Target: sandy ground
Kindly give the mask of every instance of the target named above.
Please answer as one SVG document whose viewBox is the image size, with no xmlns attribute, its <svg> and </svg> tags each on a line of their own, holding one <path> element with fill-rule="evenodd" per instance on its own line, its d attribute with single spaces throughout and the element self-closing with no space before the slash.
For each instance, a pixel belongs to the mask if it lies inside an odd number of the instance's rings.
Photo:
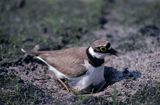
<svg viewBox="0 0 160 105">
<path fill-rule="evenodd" d="M 71 93 L 69 93 L 61 87 L 57 81 L 55 81 L 53 73 L 48 71 L 46 65 L 36 59 L 32 58 L 34 57 L 29 56 L 24 59 L 22 58 L 15 62 L 10 63 L 6 63 L 2 65 L 4 67 L 0 74 L 11 75 L 15 74 L 16 76 L 20 78 L 20 84 L 27 85 L 32 87 L 33 86 L 38 90 L 43 93 L 44 96 L 38 96 L 37 103 L 40 102 L 40 104 L 44 105 L 50 105 L 54 103 L 57 105 L 58 104 L 62 105 L 69 104 L 73 104 L 77 103 L 82 104 L 83 102 L 88 101 L 84 104 L 88 104 L 92 105 L 92 101 L 90 102 L 89 100 L 94 100 L 98 97 L 103 99 L 97 101 L 95 104 L 99 102 L 102 103 L 108 103 L 112 101 L 112 99 L 111 95 L 114 90 L 114 88 L 117 92 L 117 99 L 121 101 L 121 102 L 125 102 L 129 97 L 134 96 L 138 92 L 146 87 L 152 87 L 156 86 L 160 79 L 160 61 L 159 63 L 160 56 L 160 52 L 151 53 L 147 54 L 143 54 L 140 52 L 131 52 L 116 58 L 112 57 L 108 59 L 106 57 L 106 71 L 105 76 L 106 74 L 106 81 L 110 84 L 103 91 L 89 95 L 82 95 L 83 96 L 87 96 L 87 99 L 83 99 L 79 102 L 78 96 L 82 96 L 80 95 L 75 95 Z"/>
<path fill-rule="evenodd" d="M 43 49 L 60 49 L 66 47 L 70 47 L 74 42 L 77 46 L 80 45 L 86 45 L 88 40 L 103 38 L 109 40 L 112 44 L 118 51 L 122 53 L 119 57 L 106 57 L 105 70 L 105 76 L 107 84 L 104 89 L 99 92 L 92 94 L 75 94 L 67 92 L 54 78 L 53 73 L 49 71 L 46 65 L 40 61 L 36 59 L 31 56 L 21 56 L 24 54 L 16 55 L 17 59 L 11 61 L 3 62 L 6 58 L 0 57 L 0 105 L 114 105 L 114 99 L 116 103 L 120 105 L 159 105 L 160 101 L 160 34 L 160 28 L 153 23 L 148 25 L 142 24 L 149 21 L 142 18 L 149 15 L 144 14 L 142 15 L 137 14 L 137 18 L 139 15 L 143 20 L 135 20 L 139 22 L 128 23 L 128 24 L 133 24 L 128 26 L 121 23 L 124 23 L 121 18 L 131 16 L 123 14 L 123 10 L 127 10 L 125 8 L 121 8 L 128 2 L 121 2 L 114 0 L 108 0 L 112 3 L 109 5 L 117 5 L 117 9 L 113 8 L 110 10 L 107 6 L 103 8 L 102 12 L 102 16 L 100 19 L 100 23 L 101 27 L 93 30 L 89 33 L 82 28 L 78 29 L 80 31 L 85 31 L 78 34 L 76 33 L 72 33 L 73 30 L 68 29 L 67 32 L 62 32 L 62 36 L 58 36 L 59 39 L 55 40 L 54 32 L 50 31 L 52 28 L 45 27 L 43 30 L 45 32 L 35 33 L 42 35 L 42 39 L 47 38 L 52 40 L 41 41 L 46 44 L 47 48 Z M 6 49 L 10 49 L 13 47 L 10 42 L 5 35 L 9 33 L 13 34 L 14 30 L 14 24 L 9 31 L 4 31 L 4 36 L 0 40 L 4 47 L 10 47 Z M 133 4 L 131 0 L 127 3 L 135 8 L 136 8 L 136 5 L 140 5 L 144 3 L 145 5 L 154 6 L 154 2 L 150 0 L 138 2 L 133 2 Z M 34 38 L 30 32 L 34 25 L 27 30 L 32 37 L 28 39 L 28 37 L 21 38 L 29 41 L 25 44 L 29 46 L 28 43 L 37 44 Z M 12 13 L 10 5 L 7 6 L 7 1 L 6 4 L 6 8 L 11 11 L 12 14 L 9 19 L 17 13 L 16 8 Z M 21 43 L 18 42 L 15 37 L 15 42 L 11 40 L 12 43 L 17 43 L 14 47 L 19 49 Z M 158 21 L 156 11 L 155 12 L 153 18 Z M 22 8 L 25 4 L 21 4 L 22 11 L 19 10 L 20 13 L 23 13 L 23 8 Z M 23 30 L 20 30 L 19 38 L 23 34 Z M 26 6 L 27 10 L 32 3 L 33 6 L 35 4 L 30 2 L 31 4 Z M 134 16 L 133 18 L 126 19 L 126 21 L 134 20 Z M 41 26 L 39 30 L 39 25 L 38 24 L 38 31 L 42 31 Z M 49 6 L 45 4 L 46 10 L 48 10 L 47 6 Z M 144 6 L 141 11 L 146 9 Z M 137 24 L 142 21 L 141 25 Z M 86 36 L 89 34 L 93 34 L 94 35 Z M 42 5 L 40 3 L 37 8 Z M 138 10 L 134 9 L 136 11 L 130 12 L 133 13 Z M 148 12 L 152 13 L 152 9 Z M 6 23 L 8 27 L 8 19 Z M 21 27 L 20 24 L 16 26 Z M 40 13 L 44 11 L 42 7 L 42 11 Z M 24 19 L 25 23 L 26 21 L 25 17 Z M 12 53 L 15 54 L 20 54 L 18 53 Z M 24 43 L 26 41 L 21 41 Z M 153 3 L 152 5 L 149 3 Z M 40 17 L 42 16 L 36 15 Z M 5 20 L 5 16 L 3 19 Z M 34 14 L 33 19 L 34 21 Z M 27 25 L 28 28 L 28 22 Z"/>
</svg>

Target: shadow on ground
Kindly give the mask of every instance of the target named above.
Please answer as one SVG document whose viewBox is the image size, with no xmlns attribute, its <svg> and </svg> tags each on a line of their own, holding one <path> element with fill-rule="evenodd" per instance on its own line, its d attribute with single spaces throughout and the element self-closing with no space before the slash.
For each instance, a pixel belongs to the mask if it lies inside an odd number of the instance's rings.
<svg viewBox="0 0 160 105">
<path fill-rule="evenodd" d="M 116 69 L 112 67 L 109 67 L 105 66 L 105 72 L 104 76 L 105 74 L 105 79 L 106 83 L 105 86 L 98 92 L 105 91 L 103 90 L 107 89 L 107 87 L 123 80 L 125 80 L 130 79 L 135 80 L 141 77 L 141 73 L 137 70 L 133 70 L 129 71 L 128 68 L 124 68 L 124 70 L 120 70 L 122 71 Z"/>
<path fill-rule="evenodd" d="M 112 67 L 109 67 L 105 66 L 105 72 L 106 82 L 110 84 L 110 83 L 113 84 L 122 80 L 131 78 L 135 80 L 136 80 L 136 79 L 141 77 L 141 73 L 137 70 L 128 70 L 128 68 L 125 68 L 122 70 L 121 71 L 116 69 Z"/>
</svg>

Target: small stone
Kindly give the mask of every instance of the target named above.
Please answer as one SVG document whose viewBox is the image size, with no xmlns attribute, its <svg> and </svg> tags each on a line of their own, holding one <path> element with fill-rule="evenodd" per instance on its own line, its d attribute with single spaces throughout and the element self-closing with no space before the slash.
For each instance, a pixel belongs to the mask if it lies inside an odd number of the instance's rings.
<svg viewBox="0 0 160 105">
<path fill-rule="evenodd" d="M 24 82 L 21 78 L 20 80 L 19 78 L 18 83 L 20 83 L 24 84 Z"/>
</svg>

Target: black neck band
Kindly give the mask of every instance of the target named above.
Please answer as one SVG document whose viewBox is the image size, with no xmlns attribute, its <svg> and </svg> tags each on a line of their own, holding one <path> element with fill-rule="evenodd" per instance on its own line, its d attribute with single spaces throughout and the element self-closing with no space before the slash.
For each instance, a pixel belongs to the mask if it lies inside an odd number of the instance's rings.
<svg viewBox="0 0 160 105">
<path fill-rule="evenodd" d="M 95 57 L 94 57 L 89 53 L 89 49 L 88 47 L 86 51 L 89 61 L 89 62 L 92 66 L 97 67 L 101 66 L 104 62 L 104 59 L 99 59 Z"/>
</svg>

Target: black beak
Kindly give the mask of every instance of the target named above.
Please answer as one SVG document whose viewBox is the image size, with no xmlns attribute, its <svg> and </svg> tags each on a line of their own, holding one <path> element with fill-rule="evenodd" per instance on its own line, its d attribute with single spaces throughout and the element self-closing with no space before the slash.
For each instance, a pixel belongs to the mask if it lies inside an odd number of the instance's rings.
<svg viewBox="0 0 160 105">
<path fill-rule="evenodd" d="M 112 48 L 109 50 L 109 54 L 117 56 L 119 56 L 118 50 L 117 52 L 116 50 Z"/>
</svg>

